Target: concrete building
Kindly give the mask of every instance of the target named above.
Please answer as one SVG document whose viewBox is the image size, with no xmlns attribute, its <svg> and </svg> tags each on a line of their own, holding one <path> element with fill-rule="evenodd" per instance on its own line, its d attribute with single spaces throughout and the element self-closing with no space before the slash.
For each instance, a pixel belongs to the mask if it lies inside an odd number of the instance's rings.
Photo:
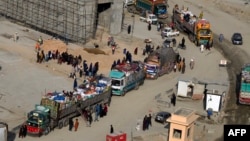
<svg viewBox="0 0 250 141">
<path fill-rule="evenodd" d="M 194 139 L 194 123 L 197 119 L 199 116 L 195 114 L 195 111 L 190 109 L 184 108 L 179 108 L 179 109 L 175 111 L 167 121 L 170 122 L 169 135 L 169 141 L 193 141 Z"/>
<path fill-rule="evenodd" d="M 26 26 L 28 26 L 45 33 L 66 40 L 64 41 L 69 41 L 84 44 L 90 39 L 95 38 L 97 26 L 100 25 L 106 27 L 111 34 L 117 34 L 121 32 L 121 28 L 123 12 L 123 1 L 117 0 L 0 0 L 0 15 L 18 22 Z"/>
</svg>

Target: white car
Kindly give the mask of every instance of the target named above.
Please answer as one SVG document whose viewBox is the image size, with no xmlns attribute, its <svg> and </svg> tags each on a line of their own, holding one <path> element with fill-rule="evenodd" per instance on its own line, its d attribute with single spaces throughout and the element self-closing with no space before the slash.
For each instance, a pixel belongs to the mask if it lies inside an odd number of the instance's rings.
<svg viewBox="0 0 250 141">
<path fill-rule="evenodd" d="M 178 32 L 180 31 L 174 30 L 171 29 L 173 28 L 167 27 L 166 28 L 165 27 L 163 31 L 162 31 L 164 36 L 167 37 L 179 36 L 180 33 Z"/>
</svg>

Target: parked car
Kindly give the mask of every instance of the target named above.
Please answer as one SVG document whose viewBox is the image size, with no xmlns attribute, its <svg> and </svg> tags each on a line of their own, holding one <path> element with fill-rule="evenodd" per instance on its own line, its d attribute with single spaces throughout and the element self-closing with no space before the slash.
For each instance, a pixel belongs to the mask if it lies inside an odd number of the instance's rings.
<svg viewBox="0 0 250 141">
<path fill-rule="evenodd" d="M 163 43 L 163 47 L 171 47 L 171 43 L 173 43 L 173 47 L 177 46 L 176 45 L 176 39 L 174 38 L 168 37 L 170 38 L 165 39 Z"/>
<path fill-rule="evenodd" d="M 243 38 L 241 34 L 242 33 L 234 33 L 232 36 L 231 40 L 234 45 L 242 45 L 243 43 Z"/>
<path fill-rule="evenodd" d="M 175 30 L 171 30 L 173 29 L 169 27 L 165 27 L 163 31 L 162 31 L 165 37 L 168 37 L 179 36 L 180 32 L 179 34 L 179 31 Z"/>
<path fill-rule="evenodd" d="M 166 121 L 170 116 L 171 118 L 171 113 L 163 111 L 159 112 L 158 112 L 155 118 L 155 121 L 163 124 L 167 122 Z"/>
</svg>

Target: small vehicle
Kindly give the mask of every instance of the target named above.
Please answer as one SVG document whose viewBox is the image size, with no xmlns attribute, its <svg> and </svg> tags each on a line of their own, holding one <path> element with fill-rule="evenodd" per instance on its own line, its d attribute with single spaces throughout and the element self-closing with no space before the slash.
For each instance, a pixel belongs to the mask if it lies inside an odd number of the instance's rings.
<svg viewBox="0 0 250 141">
<path fill-rule="evenodd" d="M 164 28 L 164 30 L 162 32 L 164 33 L 162 34 L 166 36 L 164 37 L 168 37 L 179 36 L 180 32 L 176 30 L 172 30 L 172 28 L 168 27 Z"/>
<path fill-rule="evenodd" d="M 242 45 L 243 43 L 243 38 L 241 34 L 242 33 L 234 33 L 232 36 L 231 40 L 234 45 Z"/>
<path fill-rule="evenodd" d="M 155 121 L 160 123 L 165 124 L 167 119 L 170 117 L 171 117 L 171 113 L 163 111 L 159 112 L 158 112 L 155 118 Z"/>
<path fill-rule="evenodd" d="M 171 43 L 173 43 L 173 47 L 177 46 L 176 45 L 176 39 L 174 38 L 169 38 L 165 39 L 163 43 L 163 47 L 171 47 Z"/>
<path fill-rule="evenodd" d="M 153 24 L 154 25 L 156 25 L 158 23 L 158 19 L 157 19 L 156 15 L 152 14 L 147 11 L 148 12 L 145 12 L 141 15 L 140 20 L 141 21 Z"/>
</svg>

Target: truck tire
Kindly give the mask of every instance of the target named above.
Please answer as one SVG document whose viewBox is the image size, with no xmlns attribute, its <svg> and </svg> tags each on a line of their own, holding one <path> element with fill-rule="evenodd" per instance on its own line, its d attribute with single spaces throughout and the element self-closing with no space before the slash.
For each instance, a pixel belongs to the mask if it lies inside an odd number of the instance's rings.
<svg viewBox="0 0 250 141">
<path fill-rule="evenodd" d="M 126 92 L 124 89 L 121 94 L 121 96 L 125 96 Z"/>
<path fill-rule="evenodd" d="M 137 82 L 134 89 L 137 90 L 139 89 L 139 83 Z"/>
<path fill-rule="evenodd" d="M 61 129 L 62 129 L 64 124 L 63 125 L 63 121 L 59 121 L 58 128 Z"/>
<path fill-rule="evenodd" d="M 195 44 L 198 48 L 199 45 L 198 40 L 195 40 Z"/>
<path fill-rule="evenodd" d="M 50 131 L 50 127 L 46 127 L 46 128 L 43 133 L 44 135 L 48 135 L 51 130 Z"/>
<path fill-rule="evenodd" d="M 68 126 L 69 122 L 69 119 L 67 118 L 63 120 L 65 121 L 63 123 L 64 127 Z"/>
</svg>

